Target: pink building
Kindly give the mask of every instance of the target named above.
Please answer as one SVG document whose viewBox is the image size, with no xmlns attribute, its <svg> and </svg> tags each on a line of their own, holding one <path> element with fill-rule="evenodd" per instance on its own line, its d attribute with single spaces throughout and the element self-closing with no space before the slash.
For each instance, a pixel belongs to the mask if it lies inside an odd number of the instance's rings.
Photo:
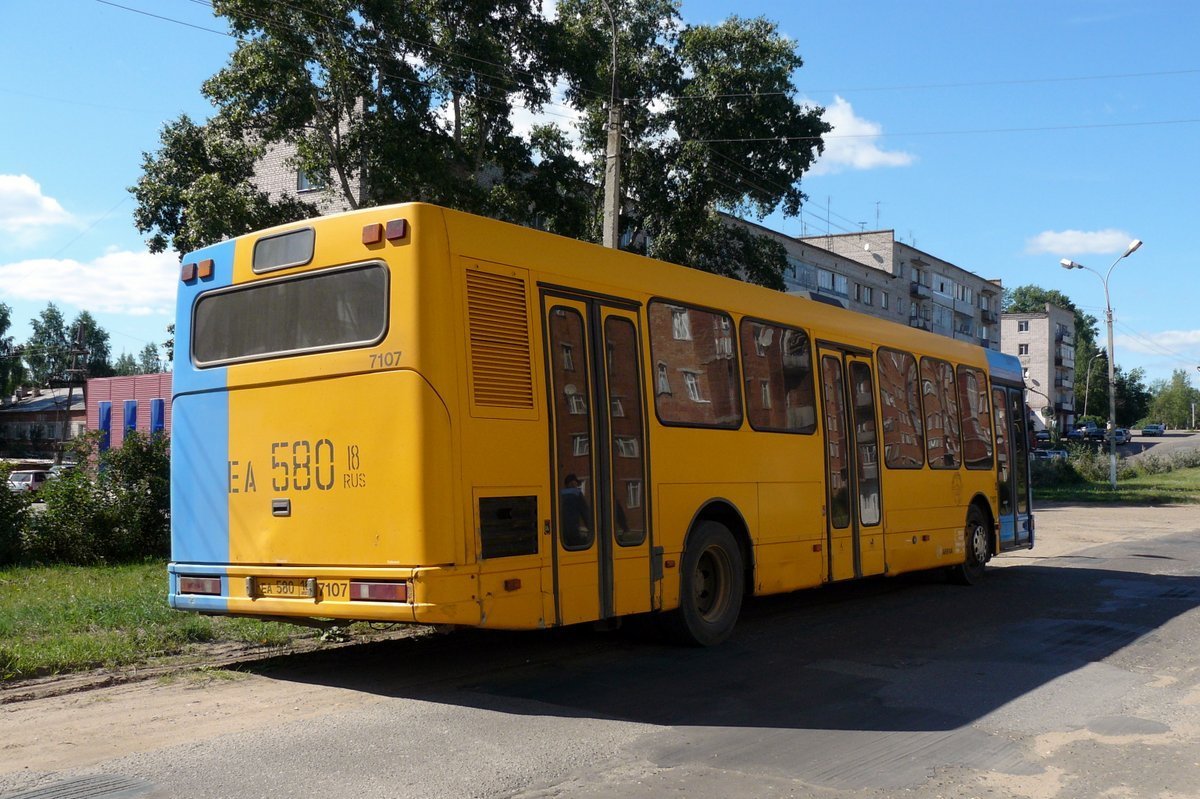
<svg viewBox="0 0 1200 799">
<path fill-rule="evenodd" d="M 87 384 L 87 428 L 107 433 L 100 449 L 121 445 L 127 430 L 134 429 L 145 433 L 162 432 L 169 435 L 171 427 L 170 406 L 172 379 L 171 373 L 152 374 L 90 379 Z"/>
</svg>

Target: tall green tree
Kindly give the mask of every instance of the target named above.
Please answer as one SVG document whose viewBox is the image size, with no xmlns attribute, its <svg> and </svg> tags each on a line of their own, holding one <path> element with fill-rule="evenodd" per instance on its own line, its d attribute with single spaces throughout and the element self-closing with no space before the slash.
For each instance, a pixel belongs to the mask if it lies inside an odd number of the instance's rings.
<svg viewBox="0 0 1200 799">
<path fill-rule="evenodd" d="M 1155 381 L 1151 388 L 1152 397 L 1149 410 L 1149 420 L 1166 424 L 1174 428 L 1190 428 L 1192 419 L 1192 404 L 1196 403 L 1200 407 L 1200 391 L 1191 386 L 1188 371 L 1181 369 L 1176 369 L 1169 380 Z"/>
<path fill-rule="evenodd" d="M 132 355 L 127 352 L 123 352 L 117 359 L 114 364 L 114 375 L 119 376 L 128 376 L 135 375 L 140 373 L 138 361 Z"/>
<path fill-rule="evenodd" d="M 1005 290 L 1003 301 L 1003 313 L 1031 313 L 1044 312 L 1047 302 L 1072 312 L 1074 316 L 1074 325 L 1076 360 L 1078 366 L 1081 354 L 1094 355 L 1097 351 L 1097 337 L 1098 321 L 1096 317 L 1079 309 L 1069 297 L 1056 289 L 1045 289 L 1032 283 Z"/>
<path fill-rule="evenodd" d="M 719 212 L 761 217 L 777 210 L 796 216 L 805 197 L 800 188 L 801 177 L 823 150 L 823 135 L 832 128 L 821 119 L 823 109 L 800 102 L 791 77 L 804 64 L 794 45 L 770 20 L 733 17 L 718 25 L 683 26 L 676 3 L 665 0 L 637 3 L 614 0 L 565 0 L 558 5 L 559 18 L 572 44 L 566 66 L 571 99 L 584 113 L 584 147 L 595 155 L 596 184 L 601 186 L 607 110 L 614 85 L 622 100 L 623 138 L 628 144 L 624 185 L 632 210 L 623 221 L 626 236 L 649 255 L 781 288 L 785 261 L 783 248 L 743 227 L 728 225 Z M 617 41 L 617 67 L 615 76 L 611 65 L 614 21 Z"/>
<path fill-rule="evenodd" d="M 291 166 L 325 184 L 327 196 L 350 208 L 422 199 L 582 238 L 598 239 L 607 100 L 614 83 L 624 98 L 628 214 L 624 227 L 636 250 L 706 269 L 780 286 L 783 248 L 726 222 L 718 211 L 796 214 L 804 198 L 798 181 L 822 148 L 821 109 L 800 103 L 790 78 L 803 61 L 770 21 L 733 18 L 720 25 L 684 27 L 673 0 L 563 0 L 550 21 L 532 0 L 426 0 L 420 3 L 387 3 L 376 0 L 301 0 L 267 5 L 254 0 L 216 0 L 214 7 L 241 41 L 227 65 L 202 86 L 218 112 L 202 127 L 183 118 L 165 128 L 160 151 L 145 156 L 142 178 L 135 188 L 138 227 L 151 235 L 151 248 L 188 249 L 265 225 L 262 219 L 282 210 L 276 201 L 253 192 L 252 165 L 271 146 L 293 151 Z M 522 108 L 541 110 L 557 80 L 567 85 L 568 101 L 584 115 L 578 150 L 560 127 L 545 124 L 523 133 L 514 121 Z M 614 26 L 618 45 L 617 69 L 610 68 Z"/>
<path fill-rule="evenodd" d="M 130 191 L 137 202 L 134 218 L 137 229 L 148 236 L 147 243 L 152 253 L 171 249 L 185 253 L 229 237 L 313 215 L 316 211 L 312 205 L 290 197 L 273 198 L 253 184 L 254 166 L 266 151 L 264 147 L 230 133 L 226 126 L 217 123 L 198 125 L 185 115 L 166 124 L 160 134 L 160 149 L 154 153 L 143 153 L 142 174 Z"/>
<path fill-rule="evenodd" d="M 1145 370 L 1139 367 L 1127 371 L 1118 368 L 1115 373 L 1117 422 L 1118 426 L 1131 427 L 1147 417 L 1152 401 L 1152 396 L 1145 384 Z"/>
<path fill-rule="evenodd" d="M 147 343 L 139 353 L 137 363 L 140 374 L 153 374 L 162 371 L 162 364 L 159 353 L 158 347 L 152 343 Z"/>
<path fill-rule="evenodd" d="M 84 310 L 78 314 L 68 329 L 72 344 L 76 351 L 81 353 L 75 363 L 76 368 L 84 368 L 86 377 L 104 377 L 112 375 L 110 336 L 98 323 L 89 311 Z"/>
<path fill-rule="evenodd" d="M 11 324 L 11 307 L 4 303 L 0 303 L 0 395 L 8 395 L 15 389 L 24 371 L 21 361 L 19 348 L 15 346 L 13 337 L 8 334 Z"/>
<path fill-rule="evenodd" d="M 37 386 L 44 386 L 55 380 L 64 380 L 71 363 L 72 344 L 66 322 L 61 312 L 55 304 L 51 302 L 31 321 L 32 333 L 22 349 L 30 380 Z"/>
</svg>

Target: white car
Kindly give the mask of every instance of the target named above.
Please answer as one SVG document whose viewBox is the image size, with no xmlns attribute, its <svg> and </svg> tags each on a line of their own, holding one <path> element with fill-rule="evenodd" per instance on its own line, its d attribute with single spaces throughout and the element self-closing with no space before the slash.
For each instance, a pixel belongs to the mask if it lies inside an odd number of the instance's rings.
<svg viewBox="0 0 1200 799">
<path fill-rule="evenodd" d="M 24 492 L 35 493 L 44 485 L 49 476 L 49 472 L 42 470 L 18 470 L 10 473 L 7 482 L 9 490 L 20 493 Z"/>
</svg>

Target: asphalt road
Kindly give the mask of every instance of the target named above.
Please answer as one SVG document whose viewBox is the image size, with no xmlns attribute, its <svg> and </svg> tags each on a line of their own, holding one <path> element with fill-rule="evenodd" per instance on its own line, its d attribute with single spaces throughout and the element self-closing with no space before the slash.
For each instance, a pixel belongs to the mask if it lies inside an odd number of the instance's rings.
<svg viewBox="0 0 1200 799">
<path fill-rule="evenodd" d="M 270 661 L 233 680 L 207 676 L 0 706 L 0 797 L 487 797 L 908 797 L 1200 797 L 1200 508 L 1049 509 L 1039 513 L 1039 548 L 1003 558 L 982 586 L 962 589 L 931 575 L 885 579 L 751 602 L 731 641 L 713 650 L 681 649 L 663 645 L 641 630 L 599 633 L 586 628 L 527 634 L 467 632 L 375 644 Z"/>
</svg>

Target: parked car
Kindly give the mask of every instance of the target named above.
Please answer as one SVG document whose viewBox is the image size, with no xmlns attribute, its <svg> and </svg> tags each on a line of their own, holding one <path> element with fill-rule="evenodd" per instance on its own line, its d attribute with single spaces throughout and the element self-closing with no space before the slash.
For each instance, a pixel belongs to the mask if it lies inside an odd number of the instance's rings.
<svg viewBox="0 0 1200 799">
<path fill-rule="evenodd" d="M 49 476 L 49 472 L 45 470 L 18 470 L 10 473 L 7 482 L 8 489 L 15 492 L 24 492 L 35 493 L 44 485 Z"/>
<path fill-rule="evenodd" d="M 1030 454 L 1036 460 L 1066 460 L 1069 456 L 1069 451 L 1060 449 L 1033 449 Z"/>
<path fill-rule="evenodd" d="M 1076 428 L 1068 432 L 1068 438 L 1077 441 L 1092 440 L 1103 441 L 1106 437 L 1106 432 L 1104 428 L 1099 426 L 1093 421 L 1087 421 L 1076 424 Z"/>
<path fill-rule="evenodd" d="M 1128 429 L 1120 428 L 1116 428 L 1114 431 L 1114 437 L 1116 444 L 1121 445 L 1129 442 L 1130 438 L 1130 433 Z"/>
<path fill-rule="evenodd" d="M 70 463 L 52 465 L 48 470 L 50 477 L 56 479 L 62 477 L 72 471 L 76 468 L 75 464 Z"/>
<path fill-rule="evenodd" d="M 1142 429 L 1141 434 L 1143 436 L 1156 436 L 1165 434 L 1165 425 L 1158 423 L 1153 423 L 1145 425 Z"/>
</svg>

